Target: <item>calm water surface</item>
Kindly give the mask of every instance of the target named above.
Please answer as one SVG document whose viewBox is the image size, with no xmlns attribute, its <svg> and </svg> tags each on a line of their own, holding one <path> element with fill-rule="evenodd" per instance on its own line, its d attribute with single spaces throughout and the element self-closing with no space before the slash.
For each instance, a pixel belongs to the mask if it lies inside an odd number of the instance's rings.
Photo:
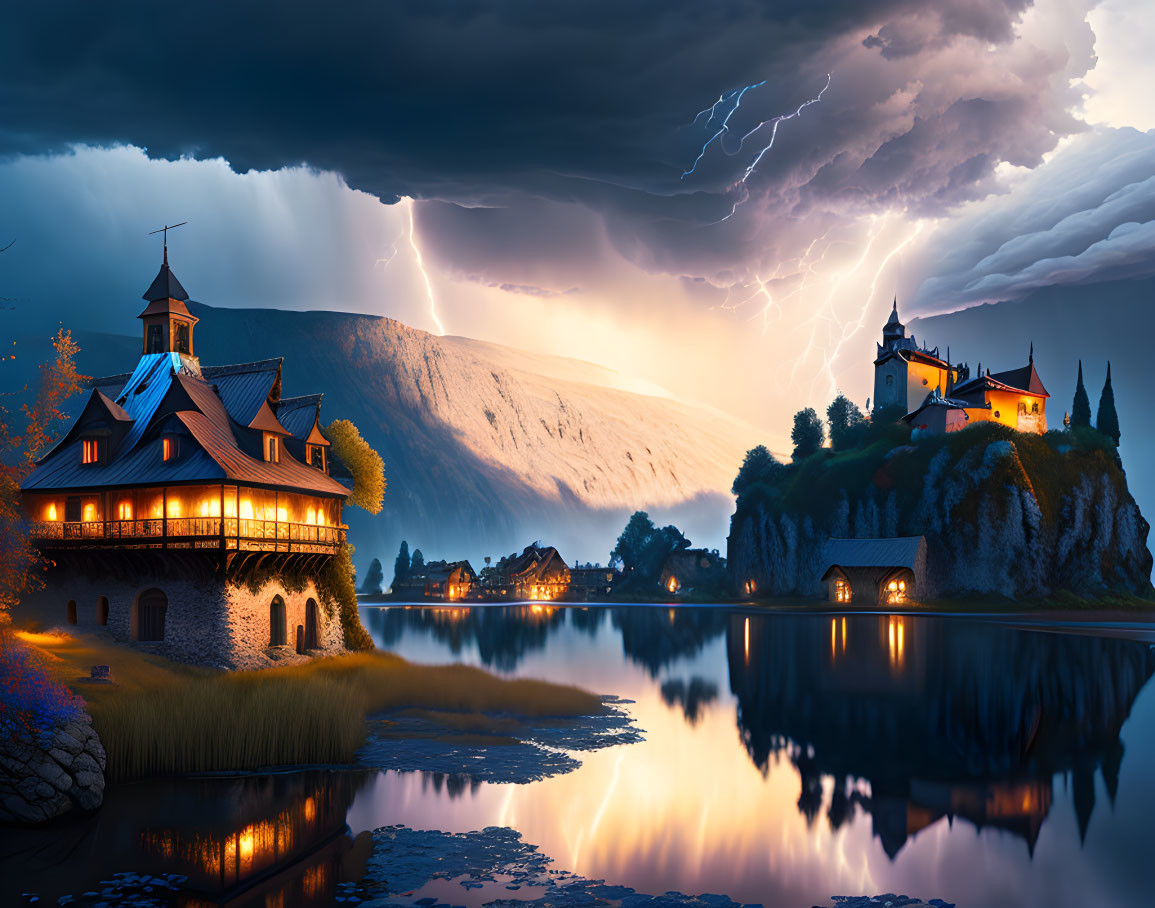
<svg viewBox="0 0 1155 908">
<path fill-rule="evenodd" d="M 837 894 L 907 893 L 972 906 L 1138 905 L 1152 903 L 1155 789 L 1155 652 L 1142 629 L 1110 628 L 1073 634 L 970 619 L 875 615 L 781 615 L 718 607 L 365 607 L 362 618 L 378 644 L 417 662 L 475 664 L 506 676 L 546 678 L 632 699 L 631 711 L 646 734 L 646 742 L 582 755 L 576 772 L 521 787 L 410 773 L 306 773 L 242 779 L 152 783 L 115 790 L 97 818 L 41 837 L 1 838 L 0 876 L 77 891 L 119 870 L 190 873 L 199 891 L 240 904 L 326 904 L 337 880 L 355 877 L 367 847 L 365 832 L 389 823 L 461 832 L 493 825 L 514 827 L 567 870 L 648 892 L 724 892 L 736 900 L 805 908 Z"/>
</svg>

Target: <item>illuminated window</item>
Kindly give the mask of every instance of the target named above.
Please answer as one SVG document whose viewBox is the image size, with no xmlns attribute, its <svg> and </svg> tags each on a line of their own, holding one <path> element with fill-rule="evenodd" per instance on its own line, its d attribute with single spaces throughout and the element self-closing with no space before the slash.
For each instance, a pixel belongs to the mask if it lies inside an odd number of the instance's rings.
<svg viewBox="0 0 1155 908">
<path fill-rule="evenodd" d="M 888 604 L 903 604 L 906 600 L 906 584 L 904 580 L 891 580 L 887 585 L 887 600 Z"/>
<path fill-rule="evenodd" d="M 191 354 L 190 333 L 190 327 L 188 323 L 176 321 L 174 324 L 174 351 L 178 353 Z"/>
<path fill-rule="evenodd" d="M 54 521 L 58 520 L 58 511 L 55 503 L 50 503 L 47 507 L 45 515 L 45 519 L 49 521 Z"/>
<path fill-rule="evenodd" d="M 95 505 L 91 503 L 88 503 L 83 506 L 83 522 L 94 522 L 96 519 L 96 512 Z"/>
<path fill-rule="evenodd" d="M 848 603 L 852 600 L 851 587 L 848 581 L 842 577 L 835 580 L 835 602 Z"/>
<path fill-rule="evenodd" d="M 279 463 L 279 440 L 277 436 L 267 433 L 265 447 L 265 458 L 267 462 L 274 463 Z"/>
<path fill-rule="evenodd" d="M 176 459 L 179 453 L 179 442 L 177 438 L 173 436 L 165 436 L 162 440 L 162 448 L 163 460 L 167 462 Z"/>
<path fill-rule="evenodd" d="M 133 516 L 133 506 L 131 501 L 121 501 L 118 505 L 118 519 L 123 520 L 131 520 Z"/>
<path fill-rule="evenodd" d="M 82 464 L 94 464 L 98 462 L 99 458 L 99 443 L 98 439 L 82 439 Z"/>
</svg>

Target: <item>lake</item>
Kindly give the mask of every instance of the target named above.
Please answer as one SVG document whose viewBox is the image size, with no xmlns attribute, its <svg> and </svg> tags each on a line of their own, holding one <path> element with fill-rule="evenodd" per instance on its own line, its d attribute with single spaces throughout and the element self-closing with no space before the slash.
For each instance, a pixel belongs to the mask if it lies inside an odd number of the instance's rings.
<svg viewBox="0 0 1155 908">
<path fill-rule="evenodd" d="M 1150 903 L 1150 841 L 1155 828 L 1155 654 L 1151 625 L 1125 622 L 1061 629 L 1011 619 L 871 614 L 786 614 L 728 607 L 531 605 L 459 607 L 362 607 L 362 618 L 378 645 L 418 662 L 466 662 L 509 677 L 544 678 L 626 698 L 646 741 L 577 754 L 581 767 L 525 786 L 479 783 L 465 777 L 393 772 L 320 772 L 145 783 L 114 789 L 97 817 L 48 831 L 0 835 L 0 892 L 82 893 L 119 871 L 186 874 L 185 888 L 211 900 L 177 904 L 284 905 L 329 904 L 338 881 L 356 878 L 369 846 L 365 832 L 390 824 L 457 832 L 510 825 L 567 871 L 648 892 L 723 893 L 738 901 L 807 908 L 835 896 L 896 892 L 984 908 L 1063 905 L 1128 906 Z M 468 904 L 467 893 L 437 893 Z"/>
</svg>

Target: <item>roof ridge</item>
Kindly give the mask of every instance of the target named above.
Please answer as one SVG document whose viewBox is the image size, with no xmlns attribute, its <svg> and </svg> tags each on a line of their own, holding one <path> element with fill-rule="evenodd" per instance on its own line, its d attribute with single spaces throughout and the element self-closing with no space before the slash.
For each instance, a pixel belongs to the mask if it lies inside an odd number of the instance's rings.
<svg viewBox="0 0 1155 908">
<path fill-rule="evenodd" d="M 214 377 L 220 375 L 251 371 L 267 371 L 275 367 L 282 366 L 285 358 L 281 356 L 247 363 L 229 364 L 214 366 L 202 366 L 201 372 Z"/>
</svg>

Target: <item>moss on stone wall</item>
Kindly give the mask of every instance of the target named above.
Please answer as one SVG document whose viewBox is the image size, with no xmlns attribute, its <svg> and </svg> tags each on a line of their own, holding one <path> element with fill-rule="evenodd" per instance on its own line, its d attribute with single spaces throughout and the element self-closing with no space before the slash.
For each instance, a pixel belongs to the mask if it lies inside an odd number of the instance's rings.
<svg viewBox="0 0 1155 908">
<path fill-rule="evenodd" d="M 355 586 L 355 571 L 351 558 L 354 548 L 345 542 L 336 555 L 327 560 L 315 580 L 318 591 L 329 616 L 335 608 L 339 614 L 346 647 L 351 650 L 371 650 L 375 648 L 372 639 L 360 621 Z"/>
</svg>

